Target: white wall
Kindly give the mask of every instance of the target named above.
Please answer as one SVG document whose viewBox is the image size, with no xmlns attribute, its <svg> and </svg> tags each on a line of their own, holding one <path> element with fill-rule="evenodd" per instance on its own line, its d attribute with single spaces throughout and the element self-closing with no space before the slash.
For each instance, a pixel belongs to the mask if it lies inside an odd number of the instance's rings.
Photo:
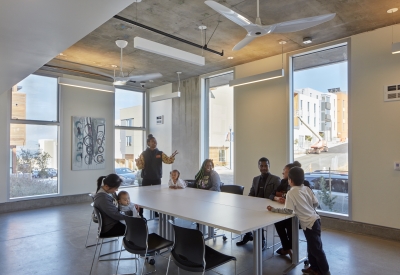
<svg viewBox="0 0 400 275">
<path fill-rule="evenodd" d="M 148 121 L 149 129 L 148 133 L 153 135 L 156 139 L 158 144 L 158 149 L 162 151 L 169 156 L 173 153 L 172 146 L 172 99 L 164 100 L 163 101 L 151 102 L 150 98 L 153 96 L 157 96 L 172 93 L 172 84 L 167 84 L 162 86 L 155 88 L 147 90 L 149 106 L 149 112 Z M 163 172 L 162 183 L 168 183 L 170 172 L 172 169 L 172 165 L 163 164 Z M 156 117 L 162 115 L 164 116 L 164 124 L 156 125 Z M 179 158 L 179 154 L 175 157 Z"/>
<path fill-rule="evenodd" d="M 285 76 L 277 79 L 240 86 L 234 88 L 234 118 L 235 140 L 234 144 L 235 154 L 235 184 L 237 184 L 245 186 L 245 194 L 249 193 L 253 177 L 260 174 L 258 167 L 258 160 L 262 157 L 266 157 L 270 160 L 271 166 L 271 173 L 280 176 L 283 168 L 288 162 L 289 126 L 288 116 L 289 112 L 288 73 L 285 68 Z M 235 67 L 235 79 L 257 74 L 268 71 L 276 70 L 281 68 L 281 55 L 249 63 Z"/>
<path fill-rule="evenodd" d="M 60 165 L 61 195 L 81 194 L 95 191 L 96 187 L 96 181 L 99 176 L 106 175 L 114 172 L 114 93 L 97 91 L 67 86 L 60 86 L 61 104 L 61 132 Z M 96 170 L 71 171 L 71 160 L 72 116 L 87 116 L 99 118 L 105 118 L 106 124 L 106 150 L 105 154 L 106 160 L 106 169 Z M 87 79 L 84 81 L 92 81 Z"/>
<path fill-rule="evenodd" d="M 381 225 L 400 229 L 400 172 L 393 169 L 393 161 L 400 161 L 400 101 L 388 102 L 383 102 L 383 85 L 400 84 L 400 55 L 391 55 L 392 27 L 387 27 L 381 29 L 353 36 L 351 40 L 351 45 L 349 107 L 349 133 L 350 137 L 349 148 L 351 152 L 350 167 L 351 171 L 353 220 L 368 223 Z"/>
</svg>

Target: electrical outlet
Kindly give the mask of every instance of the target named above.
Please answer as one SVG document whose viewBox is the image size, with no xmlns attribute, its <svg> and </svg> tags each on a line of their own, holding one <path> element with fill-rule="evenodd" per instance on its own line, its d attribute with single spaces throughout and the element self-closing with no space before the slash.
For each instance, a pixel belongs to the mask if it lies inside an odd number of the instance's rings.
<svg viewBox="0 0 400 275">
<path fill-rule="evenodd" d="M 394 162 L 394 170 L 399 171 L 400 171 L 400 162 L 399 161 L 395 161 L 397 162 Z"/>
</svg>

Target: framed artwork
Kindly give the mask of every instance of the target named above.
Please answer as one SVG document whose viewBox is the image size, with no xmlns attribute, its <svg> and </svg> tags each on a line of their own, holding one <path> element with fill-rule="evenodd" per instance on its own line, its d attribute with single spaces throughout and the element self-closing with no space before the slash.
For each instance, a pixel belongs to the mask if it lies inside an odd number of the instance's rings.
<svg viewBox="0 0 400 275">
<path fill-rule="evenodd" d="M 106 143 L 105 128 L 106 126 L 104 118 L 81 117 L 73 116 L 72 119 L 72 170 L 82 170 L 105 169 L 105 149 Z"/>
</svg>

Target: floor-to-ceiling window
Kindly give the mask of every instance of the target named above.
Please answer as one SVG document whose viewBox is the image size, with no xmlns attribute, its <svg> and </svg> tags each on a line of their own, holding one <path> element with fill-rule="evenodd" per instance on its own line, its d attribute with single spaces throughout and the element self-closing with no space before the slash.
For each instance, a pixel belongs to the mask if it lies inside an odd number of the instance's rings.
<svg viewBox="0 0 400 275">
<path fill-rule="evenodd" d="M 58 176 L 59 150 L 58 142 L 59 138 L 59 118 L 58 89 L 57 78 L 34 75 L 30 75 L 12 88 L 11 93 L 10 147 L 10 192 L 9 197 L 13 199 L 33 196 L 54 194 L 59 192 Z"/>
<path fill-rule="evenodd" d="M 347 44 L 341 44 L 335 46 L 292 56 L 293 80 L 292 98 L 293 114 L 293 158 L 301 163 L 305 173 L 305 177 L 310 183 L 320 203 L 319 210 L 327 212 L 348 215 L 349 211 L 348 151 L 348 75 Z"/>
<path fill-rule="evenodd" d="M 144 101 L 145 97 L 143 92 L 131 91 L 133 90 L 116 89 L 115 92 L 115 171 L 123 180 L 123 186 L 140 185 L 141 183 L 141 172 L 137 169 L 135 161 L 143 151 L 144 143 L 145 119 L 145 114 Z"/>
<path fill-rule="evenodd" d="M 233 72 L 229 72 L 227 73 L 210 77 L 205 79 L 206 85 L 206 96 L 205 104 L 206 108 L 205 115 L 206 117 L 205 122 L 206 134 L 205 139 L 207 140 L 205 148 L 206 152 L 206 158 L 214 159 L 213 160 L 215 167 L 214 169 L 219 173 L 221 180 L 224 184 L 233 184 L 234 182 L 233 178 L 234 168 L 233 162 L 234 150 L 233 144 L 234 140 L 233 99 L 233 88 L 228 85 L 229 81 L 233 79 Z"/>
</svg>

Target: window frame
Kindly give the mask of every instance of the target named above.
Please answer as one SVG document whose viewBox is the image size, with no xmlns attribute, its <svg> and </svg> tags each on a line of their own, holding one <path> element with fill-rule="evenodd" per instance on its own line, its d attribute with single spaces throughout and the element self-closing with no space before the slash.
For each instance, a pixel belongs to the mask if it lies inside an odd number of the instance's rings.
<svg viewBox="0 0 400 275">
<path fill-rule="evenodd" d="M 351 84 L 351 74 L 350 76 L 351 68 L 351 38 L 345 38 L 315 46 L 310 47 L 292 52 L 287 54 L 289 82 L 288 96 L 289 116 L 288 122 L 289 126 L 289 135 L 287 157 L 290 162 L 293 162 L 294 158 L 294 147 L 293 143 L 294 139 L 294 124 L 293 101 L 294 84 L 293 73 L 293 58 L 331 48 L 347 45 L 347 85 L 348 97 L 347 106 L 351 106 L 352 98 L 350 90 Z M 327 212 L 319 210 L 318 213 L 322 216 L 337 218 L 345 220 L 352 220 L 353 215 L 352 200 L 353 195 L 352 190 L 352 157 L 352 147 L 350 141 L 348 144 L 348 215 L 337 213 Z M 352 125 L 350 117 L 350 112 L 348 112 L 348 139 L 352 141 Z"/>
<path fill-rule="evenodd" d="M 115 125 L 115 107 L 116 109 L 115 103 L 115 99 L 117 87 L 114 92 L 114 103 L 113 107 L 114 113 L 114 119 L 113 123 L 114 131 L 113 129 L 114 134 L 114 136 L 117 130 L 134 131 L 142 131 L 143 137 L 143 145 L 142 143 L 143 150 L 145 149 L 146 141 L 145 135 L 147 132 L 147 125 L 148 121 L 147 116 L 147 109 L 146 100 L 147 92 L 144 90 L 136 90 L 129 87 L 124 86 L 123 88 L 118 87 L 118 90 L 124 90 L 134 92 L 142 93 L 142 113 L 143 111 L 142 118 L 142 127 L 132 126 L 119 126 Z M 114 149 L 113 163 L 114 168 L 113 166 L 114 172 L 117 167 L 115 165 L 116 153 Z M 126 186 L 126 188 L 138 187 L 139 186 L 135 186 L 131 185 L 133 186 Z M 134 141 L 132 137 L 131 147 L 132 147 L 134 142 Z M 116 140 L 114 140 L 114 142 L 113 146 L 115 147 Z M 125 186 L 121 186 L 121 188 L 125 188 Z M 126 139 L 124 142 L 126 143 Z"/>
<path fill-rule="evenodd" d="M 11 124 L 34 125 L 53 126 L 57 126 L 57 167 L 57 193 L 49 194 L 38 195 L 28 196 L 23 197 L 11 198 L 10 190 L 11 191 L 10 185 L 11 173 L 7 173 L 7 202 L 20 201 L 45 198 L 62 196 L 62 189 L 61 176 L 62 172 L 59 168 L 62 166 L 60 154 L 61 150 L 61 135 L 62 137 L 61 128 L 61 112 L 60 108 L 61 104 L 60 85 L 57 80 L 56 86 L 57 92 L 57 100 L 56 98 L 57 106 L 57 121 L 28 120 L 30 119 L 12 119 L 12 88 L 8 92 L 8 111 L 7 109 L 8 116 L 7 120 L 8 124 L 7 131 L 7 143 L 8 149 L 10 146 L 10 136 L 11 132 L 10 130 Z M 53 78 L 57 79 L 59 76 L 55 74 L 50 74 L 37 72 L 26 76 L 35 75 L 45 77 Z M 17 85 L 18 83 L 14 84 Z"/>
</svg>

